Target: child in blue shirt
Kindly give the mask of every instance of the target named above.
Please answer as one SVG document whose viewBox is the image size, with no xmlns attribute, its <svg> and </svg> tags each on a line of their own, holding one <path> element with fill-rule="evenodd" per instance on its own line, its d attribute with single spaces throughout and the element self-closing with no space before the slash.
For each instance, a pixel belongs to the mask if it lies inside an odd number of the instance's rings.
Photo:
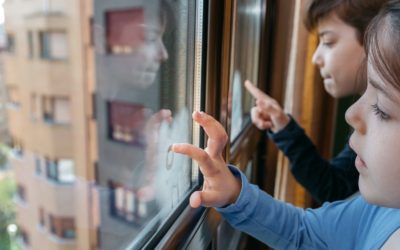
<svg viewBox="0 0 400 250">
<path fill-rule="evenodd" d="M 355 165 L 360 174 L 358 183 L 361 195 L 350 200 L 326 203 L 321 208 L 304 210 L 276 200 L 253 185 L 249 184 L 244 176 L 233 166 L 227 167 L 222 154 L 228 137 L 222 125 L 203 112 L 193 112 L 193 119 L 203 127 L 209 138 L 204 150 L 189 144 L 174 144 L 171 149 L 175 152 L 187 155 L 197 161 L 204 176 L 204 185 L 202 191 L 195 191 L 190 198 L 190 204 L 194 207 L 204 206 L 214 207 L 236 228 L 250 234 L 275 249 L 393 249 L 400 246 L 400 164 L 400 52 L 398 48 L 400 41 L 400 1 L 391 1 L 372 22 L 366 34 L 366 43 L 368 74 L 368 86 L 360 99 L 347 110 L 346 121 L 355 129 L 350 139 L 350 145 L 357 155 Z"/>
</svg>

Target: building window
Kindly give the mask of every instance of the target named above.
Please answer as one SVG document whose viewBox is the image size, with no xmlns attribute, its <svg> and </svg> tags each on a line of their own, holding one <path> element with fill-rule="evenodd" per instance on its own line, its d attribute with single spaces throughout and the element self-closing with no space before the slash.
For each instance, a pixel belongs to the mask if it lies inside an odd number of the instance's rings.
<svg viewBox="0 0 400 250">
<path fill-rule="evenodd" d="M 35 173 L 40 176 L 42 173 L 42 161 L 39 157 L 35 157 Z"/>
<path fill-rule="evenodd" d="M 60 124 L 70 124 L 71 122 L 71 111 L 70 102 L 68 98 L 64 97 L 47 97 L 47 96 L 42 98 L 42 109 L 43 115 L 42 115 L 45 122 L 49 123 Z"/>
<path fill-rule="evenodd" d="M 23 148 L 21 140 L 18 139 L 14 137 L 12 137 L 11 140 L 11 145 L 10 145 L 12 149 L 13 156 L 16 158 L 21 158 L 25 155 L 24 154 Z"/>
<path fill-rule="evenodd" d="M 40 119 L 40 111 L 41 105 L 39 96 L 36 94 L 32 94 L 31 97 L 31 116 L 33 120 L 37 120 Z"/>
<path fill-rule="evenodd" d="M 113 101 L 108 103 L 108 116 L 109 134 L 109 138 L 115 141 L 122 142 L 134 145 L 143 146 L 144 144 L 145 108 L 141 105 L 133 104 L 125 102 Z"/>
<path fill-rule="evenodd" d="M 14 54 L 16 50 L 16 42 L 14 34 L 10 33 L 7 33 L 6 41 L 7 43 L 6 47 L 6 51 L 11 54 Z"/>
<path fill-rule="evenodd" d="M 17 184 L 17 193 L 18 197 L 21 201 L 26 202 L 26 191 L 25 187 L 20 184 Z"/>
<path fill-rule="evenodd" d="M 143 28 L 144 20 L 144 13 L 143 9 L 125 9 L 127 10 L 111 11 L 106 13 L 107 44 L 107 52 L 115 54 L 123 54 L 130 53 L 140 46 L 144 41 L 144 32 Z"/>
<path fill-rule="evenodd" d="M 146 196 L 146 194 L 142 194 L 136 190 L 128 188 L 121 184 L 113 181 L 109 181 L 110 191 L 111 189 L 110 198 L 110 210 L 112 215 L 128 222 L 133 222 L 137 224 L 141 224 L 152 215 L 154 215 L 156 211 L 156 206 L 155 201 L 152 197 Z"/>
<path fill-rule="evenodd" d="M 45 227 L 45 213 L 43 208 L 39 208 L 39 225 L 43 227 Z"/>
<path fill-rule="evenodd" d="M 75 177 L 74 168 L 75 168 L 74 163 L 72 160 L 64 159 L 56 160 L 52 160 L 46 159 L 46 164 L 47 178 L 53 181 L 60 183 L 72 183 L 75 181 Z"/>
<path fill-rule="evenodd" d="M 28 31 L 27 35 L 28 45 L 28 56 L 29 58 L 33 58 L 34 56 L 34 36 L 32 31 Z"/>
<path fill-rule="evenodd" d="M 67 37 L 65 32 L 59 31 L 44 31 L 39 33 L 40 45 L 40 55 L 42 59 L 55 60 L 66 60 L 68 56 L 67 41 Z"/>
<path fill-rule="evenodd" d="M 76 235 L 75 222 L 73 218 L 58 217 L 50 215 L 49 217 L 50 229 L 51 233 L 55 235 L 60 238 L 69 239 L 75 239 Z"/>
<path fill-rule="evenodd" d="M 19 228 L 19 236 L 22 242 L 22 244 L 26 245 L 24 246 L 29 246 L 30 242 L 29 235 L 26 231 L 26 230 L 20 227 Z"/>
<path fill-rule="evenodd" d="M 11 108 L 18 109 L 20 106 L 20 95 L 18 87 L 14 86 L 8 86 L 7 91 L 7 106 Z"/>
</svg>

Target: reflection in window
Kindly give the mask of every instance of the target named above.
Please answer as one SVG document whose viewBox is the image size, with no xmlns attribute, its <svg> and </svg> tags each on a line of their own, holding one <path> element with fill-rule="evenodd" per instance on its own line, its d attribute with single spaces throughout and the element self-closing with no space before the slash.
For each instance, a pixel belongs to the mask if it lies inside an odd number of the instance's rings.
<svg viewBox="0 0 400 250">
<path fill-rule="evenodd" d="M 125 102 L 111 101 L 108 106 L 109 128 L 109 133 L 110 139 L 117 141 L 126 143 L 134 145 L 144 145 L 144 124 L 145 110 L 143 105 L 132 104 Z"/>
<path fill-rule="evenodd" d="M 67 40 L 66 33 L 61 31 L 44 31 L 39 33 L 40 45 L 40 55 L 42 59 L 61 60 L 63 60 L 67 59 L 68 55 L 67 44 Z"/>
<path fill-rule="evenodd" d="M 229 104 L 231 115 L 231 136 L 230 140 L 233 142 L 250 120 L 250 112 L 252 105 L 252 98 L 248 92 L 244 89 L 243 84 L 244 80 L 249 80 L 255 84 L 258 84 L 259 61 L 261 32 L 262 12 L 262 0 L 238 0 L 236 3 L 236 20 L 234 28 L 233 65 L 230 90 Z"/>
<path fill-rule="evenodd" d="M 110 186 L 111 215 L 118 217 L 128 222 L 132 222 L 136 225 L 141 225 L 150 219 L 155 213 L 156 205 L 154 201 L 151 196 L 149 197 L 146 193 L 139 190 L 135 190 L 124 186 L 116 182 L 110 181 Z"/>
<path fill-rule="evenodd" d="M 114 54 L 127 54 L 131 53 L 138 47 L 143 43 L 144 37 L 143 27 L 144 21 L 144 12 L 143 8 L 133 8 L 135 9 L 130 9 L 114 11 L 108 11 L 106 14 L 107 43 L 107 51 Z"/>
<path fill-rule="evenodd" d="M 60 238 L 67 239 L 73 239 L 76 237 L 75 220 L 72 218 L 58 217 L 51 215 L 49 215 L 50 232 L 54 235 Z"/>
<path fill-rule="evenodd" d="M 97 47 L 95 60 L 96 68 L 96 106 L 97 136 L 99 156 L 97 167 L 98 185 L 109 188 L 105 195 L 100 195 L 100 244 L 102 249 L 126 248 L 133 242 L 144 242 L 149 236 L 146 232 L 156 232 L 183 200 L 195 183 L 192 179 L 191 161 L 183 156 L 169 153 L 168 149 L 171 144 L 177 142 L 191 142 L 192 124 L 190 114 L 193 108 L 193 70 L 192 66 L 194 49 L 194 38 L 188 35 L 194 33 L 194 20 L 189 21 L 194 15 L 195 7 L 194 2 L 162 0 L 152 1 L 132 1 L 123 8 L 106 0 L 96 0 L 94 6 L 94 20 L 97 31 L 95 43 Z"/>
<path fill-rule="evenodd" d="M 74 166 L 74 162 L 71 160 L 64 159 L 58 160 L 52 160 L 46 159 L 46 167 L 47 175 L 48 179 L 59 183 L 71 183 L 75 181 Z"/>
</svg>

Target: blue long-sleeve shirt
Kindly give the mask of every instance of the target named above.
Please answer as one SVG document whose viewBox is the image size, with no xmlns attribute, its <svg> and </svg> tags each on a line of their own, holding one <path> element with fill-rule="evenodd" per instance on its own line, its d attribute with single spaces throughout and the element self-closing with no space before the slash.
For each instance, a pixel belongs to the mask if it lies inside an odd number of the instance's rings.
<svg viewBox="0 0 400 250">
<path fill-rule="evenodd" d="M 315 199 L 321 202 L 338 200 L 346 198 L 358 191 L 358 172 L 355 167 L 355 161 L 356 155 L 352 149 L 347 144 L 343 150 L 334 158 L 329 161 L 322 157 L 312 142 L 305 133 L 292 117 L 289 124 L 277 133 L 267 133 L 277 146 L 289 159 L 291 163 L 291 170 L 296 180 L 304 186 L 311 194 Z"/>
<path fill-rule="evenodd" d="M 360 195 L 350 200 L 326 203 L 321 208 L 304 210 L 276 200 L 256 186 L 249 183 L 244 175 L 234 168 L 230 167 L 235 176 L 241 178 L 242 184 L 241 192 L 236 202 L 226 207 L 217 209 L 229 223 L 239 230 L 247 233 L 275 249 L 357 249 L 379 249 L 396 230 L 400 228 L 400 209 L 386 208 L 368 204 Z"/>
</svg>

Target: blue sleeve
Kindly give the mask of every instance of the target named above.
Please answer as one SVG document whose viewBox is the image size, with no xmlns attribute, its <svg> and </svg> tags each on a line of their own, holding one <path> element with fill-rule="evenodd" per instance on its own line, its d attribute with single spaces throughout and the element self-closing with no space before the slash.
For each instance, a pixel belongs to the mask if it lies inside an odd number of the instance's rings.
<svg viewBox="0 0 400 250">
<path fill-rule="evenodd" d="M 345 202 L 326 203 L 321 208 L 304 210 L 276 200 L 269 195 L 262 191 L 256 186 L 249 183 L 244 175 L 232 167 L 231 170 L 235 176 L 240 176 L 242 183 L 242 189 L 240 195 L 235 203 L 223 208 L 216 208 L 229 223 L 237 229 L 247 233 L 275 249 L 351 249 L 355 240 L 354 232 L 357 232 L 357 226 L 360 219 L 360 208 L 355 201 Z"/>
<path fill-rule="evenodd" d="M 329 161 L 322 157 L 312 142 L 307 136 L 302 128 L 292 119 L 285 128 L 277 133 L 268 133 L 270 137 L 281 151 L 288 157 L 291 163 L 291 170 L 297 181 L 303 185 L 311 194 L 314 198 L 320 202 L 340 200 L 348 197 L 358 191 L 358 173 L 354 165 L 356 155 L 348 145 L 334 158 Z"/>
</svg>

